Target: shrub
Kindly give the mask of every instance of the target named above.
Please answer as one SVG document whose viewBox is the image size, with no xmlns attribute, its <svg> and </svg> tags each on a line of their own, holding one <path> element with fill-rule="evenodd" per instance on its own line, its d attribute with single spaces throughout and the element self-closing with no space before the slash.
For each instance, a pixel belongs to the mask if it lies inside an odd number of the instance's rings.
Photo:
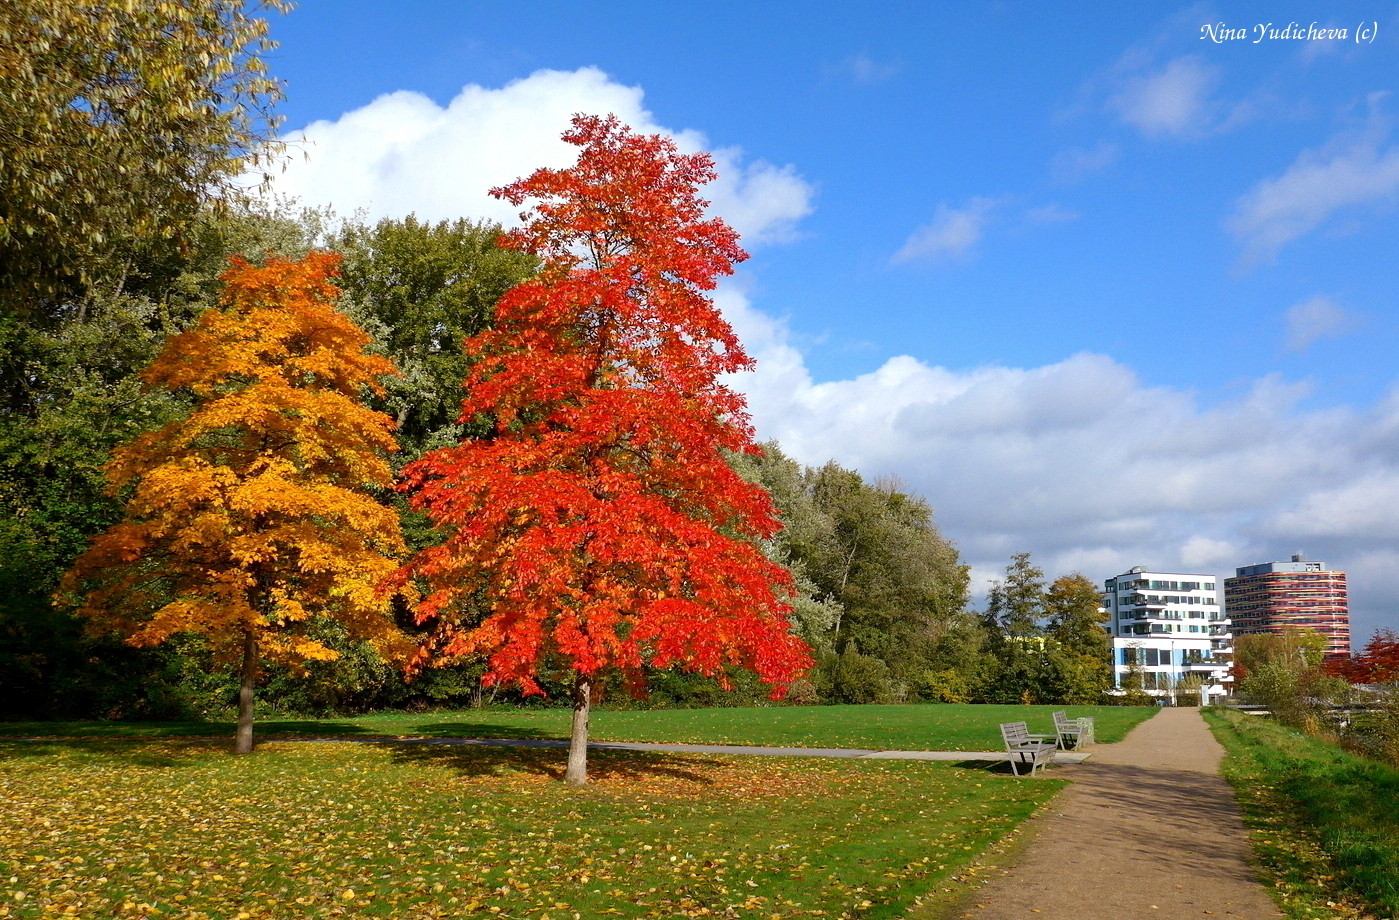
<svg viewBox="0 0 1399 920">
<path fill-rule="evenodd" d="M 838 655 L 828 655 L 823 658 L 816 672 L 817 693 L 823 702 L 851 704 L 880 704 L 892 702 L 895 695 L 888 667 L 882 660 L 861 654 L 853 650 L 848 650 Z"/>
</svg>

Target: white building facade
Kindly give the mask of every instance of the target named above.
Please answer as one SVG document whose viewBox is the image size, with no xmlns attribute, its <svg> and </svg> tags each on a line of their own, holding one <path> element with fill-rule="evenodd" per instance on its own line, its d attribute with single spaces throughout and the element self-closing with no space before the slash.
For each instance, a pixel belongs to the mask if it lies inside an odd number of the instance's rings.
<svg viewBox="0 0 1399 920">
<path fill-rule="evenodd" d="M 1130 673 L 1139 673 L 1143 690 L 1157 697 L 1170 698 L 1187 678 L 1199 678 L 1202 705 L 1231 691 L 1232 635 L 1221 604 L 1216 577 L 1211 575 L 1151 572 L 1139 567 L 1105 581 L 1104 606 L 1109 614 L 1108 627 L 1112 641 L 1114 687 L 1120 689 Z"/>
</svg>

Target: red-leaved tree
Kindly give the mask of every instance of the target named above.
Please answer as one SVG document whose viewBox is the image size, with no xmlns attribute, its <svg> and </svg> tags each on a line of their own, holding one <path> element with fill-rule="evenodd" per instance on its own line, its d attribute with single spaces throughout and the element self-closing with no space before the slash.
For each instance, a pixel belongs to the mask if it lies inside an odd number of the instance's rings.
<svg viewBox="0 0 1399 920">
<path fill-rule="evenodd" d="M 1327 661 L 1327 672 L 1344 678 L 1353 683 L 1376 683 L 1399 682 L 1399 633 L 1389 629 L 1378 629 L 1362 651 L 1349 658 Z"/>
<path fill-rule="evenodd" d="M 721 676 L 733 665 L 749 668 L 780 693 L 810 665 L 809 651 L 789 630 L 790 575 L 764 557 L 757 543 L 778 529 L 768 494 L 736 476 L 724 451 L 756 451 L 741 396 L 720 383 L 720 376 L 752 364 L 706 293 L 746 255 L 724 221 L 706 218 L 697 188 L 714 177 L 708 154 L 681 154 L 666 137 L 636 135 L 614 118 L 576 116 L 564 140 L 581 148 L 576 166 L 543 170 L 492 193 L 516 205 L 537 200 L 503 244 L 538 256 L 541 273 L 511 290 L 498 304 L 494 327 L 465 341 L 465 352 L 478 357 L 465 382 L 462 418 L 488 421 L 490 435 L 432 452 L 405 469 L 403 486 L 445 534 L 444 543 L 419 553 L 396 577 L 426 583 L 419 618 L 437 626 L 418 664 L 476 655 L 488 661 L 486 683 L 509 682 L 538 693 L 541 668 L 560 665 L 572 671 L 574 718 L 566 781 L 586 783 L 587 722 L 593 687 L 600 670 L 616 668 L 638 681 L 645 665 Z"/>
</svg>

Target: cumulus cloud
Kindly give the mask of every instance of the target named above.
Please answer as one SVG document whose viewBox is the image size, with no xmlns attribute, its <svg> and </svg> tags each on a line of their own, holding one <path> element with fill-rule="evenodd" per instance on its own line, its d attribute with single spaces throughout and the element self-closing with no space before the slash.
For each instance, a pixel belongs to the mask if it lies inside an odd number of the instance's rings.
<svg viewBox="0 0 1399 920">
<path fill-rule="evenodd" d="M 1306 388 L 1277 378 L 1263 379 L 1226 405 L 1206 406 L 1186 391 L 1144 385 L 1127 366 L 1105 355 L 1083 353 L 1043 367 L 944 368 L 899 355 L 858 378 L 815 380 L 785 324 L 752 305 L 741 275 L 718 290 L 715 299 L 759 364 L 732 382 L 746 394 L 760 437 L 778 439 L 789 453 L 813 465 L 833 458 L 872 477 L 893 473 L 928 499 L 979 578 L 997 575 L 1013 552 L 1030 551 L 1050 573 L 1078 569 L 1096 580 L 1138 564 L 1229 575 L 1232 567 L 1281 557 L 1300 548 L 1350 570 L 1357 625 L 1363 634 L 1379 622 L 1374 611 L 1399 609 L 1399 588 L 1390 576 L 1399 563 L 1396 535 L 1383 512 L 1399 499 L 1399 389 L 1373 410 L 1318 412 L 1298 409 Z M 640 131 L 666 131 L 687 151 L 707 146 L 702 134 L 657 126 L 639 88 L 620 85 L 596 68 L 570 72 L 542 71 L 498 89 L 469 85 L 445 106 L 415 93 L 391 93 L 341 117 L 305 126 L 304 158 L 292 161 L 276 190 L 347 213 L 364 206 L 373 217 L 415 212 L 426 220 L 467 216 L 512 220 L 511 209 L 485 193 L 540 166 L 566 166 L 576 153 L 557 139 L 573 112 L 614 113 Z M 735 148 L 715 152 L 723 179 L 707 189 L 716 209 L 752 241 L 788 236 L 812 206 L 813 188 L 793 169 L 751 159 Z M 1007 201 L 976 197 L 959 208 L 944 205 L 900 253 L 905 258 L 945 258 L 971 253 Z M 1039 219 L 1069 214 L 1049 209 Z"/>
<path fill-rule="evenodd" d="M 1184 567 L 1192 571 L 1209 572 L 1228 572 L 1239 565 L 1239 560 L 1247 557 L 1246 547 L 1230 540 L 1218 539 L 1201 535 L 1193 535 L 1186 540 L 1179 550 L 1179 557 Z"/>
<path fill-rule="evenodd" d="M 999 199 L 977 196 L 958 209 L 944 204 L 939 205 L 931 222 L 915 231 L 891 260 L 896 263 L 925 260 L 939 260 L 963 258 L 969 255 L 981 239 L 988 225 L 1003 202 Z"/>
<path fill-rule="evenodd" d="M 1330 297 L 1319 295 L 1290 307 L 1286 314 L 1286 348 L 1293 352 L 1303 351 L 1318 340 L 1343 334 L 1352 324 L 1352 317 Z"/>
<path fill-rule="evenodd" d="M 445 107 L 416 92 L 392 92 L 334 120 L 320 120 L 287 135 L 294 151 L 283 172 L 275 177 L 273 191 L 311 205 L 333 205 L 343 212 L 364 209 L 371 218 L 416 214 L 422 219 L 487 218 L 511 225 L 518 218 L 514 207 L 490 197 L 488 191 L 542 167 L 563 167 L 576 159 L 576 149 L 559 140 L 573 114 L 614 114 L 638 132 L 668 134 L 686 153 L 710 147 L 703 133 L 662 127 L 645 107 L 642 88 L 622 85 L 597 68 L 587 67 L 574 71 L 541 70 L 497 89 L 468 84 Z M 789 166 L 778 167 L 760 160 L 747 161 L 741 149 L 730 147 L 713 151 L 720 178 L 704 189 L 714 212 L 730 222 L 749 245 L 783 239 L 810 210 L 814 189 Z"/>
<path fill-rule="evenodd" d="M 1372 212 L 1392 205 L 1399 196 L 1399 145 L 1389 144 L 1387 126 L 1373 115 L 1364 131 L 1341 134 L 1318 149 L 1304 151 L 1281 175 L 1263 180 L 1238 199 L 1226 226 L 1242 242 L 1241 266 L 1248 269 L 1274 260 L 1283 247 L 1323 225 L 1336 213 L 1349 209 Z"/>
<path fill-rule="evenodd" d="M 1362 580 L 1358 569 L 1365 559 L 1375 572 L 1399 534 L 1391 511 L 1399 502 L 1399 388 L 1381 405 L 1369 411 L 1306 411 L 1299 406 L 1309 389 L 1274 376 L 1257 381 L 1226 404 L 1206 405 L 1186 390 L 1144 385 L 1130 368 L 1103 354 L 1081 353 L 1043 367 L 940 368 L 907 356 L 892 357 L 871 372 L 848 380 L 815 381 L 781 323 L 753 309 L 740 289 L 729 286 L 719 301 L 759 364 L 733 382 L 746 393 L 760 437 L 773 438 L 800 461 L 816 465 L 832 458 L 873 478 L 891 473 L 931 501 L 943 531 L 958 543 L 977 580 L 997 577 L 1013 552 L 1030 551 L 1051 574 L 1079 570 L 1097 580 L 1137 566 L 1231 576 L 1235 567 L 1284 558 L 1301 548 L 1342 568 L 1358 567 L 1351 579 L 1356 630 L 1365 636 L 1399 605 L 1399 588 L 1388 577 Z"/>
<path fill-rule="evenodd" d="M 1212 93 L 1219 81 L 1219 71 L 1197 55 L 1174 58 L 1158 70 L 1130 75 L 1108 101 L 1110 106 L 1124 122 L 1134 127 L 1148 137 L 1190 137 L 1204 133 L 1213 117 Z"/>
</svg>

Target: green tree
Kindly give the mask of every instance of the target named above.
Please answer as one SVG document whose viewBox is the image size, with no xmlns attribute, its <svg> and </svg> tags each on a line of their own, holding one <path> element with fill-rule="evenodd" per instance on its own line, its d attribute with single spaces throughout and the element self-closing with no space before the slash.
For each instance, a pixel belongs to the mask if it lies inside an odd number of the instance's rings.
<svg viewBox="0 0 1399 920">
<path fill-rule="evenodd" d="M 164 342 L 215 302 L 219 277 L 232 253 L 258 257 L 268 251 L 303 252 L 310 232 L 304 221 L 231 209 L 195 222 L 182 248 L 165 239 L 128 246 L 121 285 L 91 289 L 84 296 L 85 310 L 68 309 L 49 317 L 0 314 L 0 544 L 7 548 L 0 556 L 0 694 L 6 714 L 13 717 L 182 716 L 195 697 L 166 683 L 198 673 L 195 645 L 183 644 L 155 650 L 128 649 L 106 639 L 86 637 L 67 611 L 53 608 L 50 599 L 59 578 L 92 537 L 120 518 L 120 501 L 107 493 L 103 467 L 115 446 L 168 422 L 189 408 L 188 394 L 144 389 L 137 374 L 156 357 Z M 200 677 L 199 693 L 211 689 Z"/>
<path fill-rule="evenodd" d="M 87 283 L 102 281 L 114 286 L 124 275 L 118 256 L 124 241 L 183 235 L 205 206 L 235 195 L 234 179 L 259 158 L 275 127 L 270 111 L 280 92 L 258 57 L 271 47 L 259 10 L 284 8 L 280 0 L 135 0 L 119 4 L 96 4 L 79 0 L 9 0 L 0 6 L 0 309 L 26 314 L 54 312 L 80 298 Z"/>
<path fill-rule="evenodd" d="M 1045 610 L 1048 617 L 1048 634 L 1053 642 L 1049 657 L 1051 666 L 1056 673 L 1057 701 L 1068 704 L 1083 705 L 1098 704 L 1111 685 L 1111 642 L 1105 626 L 1108 617 L 1101 605 L 1101 597 L 1095 584 L 1081 574 L 1075 573 L 1057 578 L 1050 586 L 1045 597 Z"/>
<path fill-rule="evenodd" d="M 1043 572 L 1031 562 L 1031 553 L 1017 553 L 1006 567 L 1004 579 L 993 582 L 988 592 L 987 607 L 982 617 L 997 664 L 996 673 L 986 688 L 986 701 L 1000 703 L 1032 703 L 1052 698 L 1055 691 L 1046 655 L 1048 645 L 1041 624 L 1045 616 L 1046 591 Z"/>
<path fill-rule="evenodd" d="M 464 220 L 427 224 L 412 216 L 402 219 L 383 219 L 371 226 L 349 220 L 327 236 L 327 246 L 342 254 L 342 308 L 374 336 L 380 349 L 394 360 L 403 374 L 390 382 L 379 408 L 394 417 L 403 451 L 399 464 L 413 461 L 427 449 L 454 443 L 464 432 L 459 423 L 462 384 L 473 357 L 462 353 L 462 341 L 490 326 L 499 297 L 535 272 L 537 261 L 528 254 L 498 246 L 500 225 Z"/>
<path fill-rule="evenodd" d="M 808 572 L 824 594 L 840 603 L 843 613 L 835 628 L 834 646 L 841 652 L 850 647 L 886 661 L 896 673 L 901 670 L 898 658 L 914 643 L 924 639 L 930 626 L 965 609 L 968 576 L 955 548 L 938 533 L 927 501 L 904 492 L 896 481 L 869 484 L 858 474 L 830 462 L 808 474 L 809 488 L 816 506 L 829 522 L 829 536 L 816 545 L 820 554 L 809 562 Z"/>
<path fill-rule="evenodd" d="M 1041 624 L 1046 614 L 1046 594 L 1043 571 L 1032 563 L 1030 553 L 1016 553 L 1007 567 L 1004 580 L 994 583 L 988 595 L 987 623 L 994 623 L 1006 638 L 1021 638 L 1043 635 Z"/>
<path fill-rule="evenodd" d="M 1307 629 L 1288 629 L 1277 633 L 1240 635 L 1235 638 L 1235 671 L 1238 694 L 1245 699 L 1265 706 L 1277 720 L 1305 731 L 1315 733 L 1323 730 L 1330 703 L 1344 699 L 1350 688 L 1344 679 L 1328 675 L 1323 668 L 1327 640 L 1320 632 Z"/>
<path fill-rule="evenodd" d="M 981 674 L 980 665 L 957 656 L 980 648 L 980 629 L 965 619 L 969 577 L 955 547 L 938 532 L 929 505 L 891 480 L 872 483 L 831 461 L 818 468 L 806 468 L 784 455 L 777 444 L 768 442 L 759 458 L 736 458 L 740 471 L 770 491 L 784 526 L 777 538 L 774 558 L 792 568 L 799 588 L 796 621 L 806 640 L 823 655 L 824 686 L 834 701 L 848 700 L 846 690 L 856 685 L 836 678 L 848 662 L 863 675 L 881 673 L 888 682 L 888 696 L 899 698 L 929 686 L 929 670 L 961 668 L 966 674 Z M 879 663 L 883 669 L 858 660 L 860 655 Z M 879 683 L 861 678 L 861 686 Z"/>
</svg>

